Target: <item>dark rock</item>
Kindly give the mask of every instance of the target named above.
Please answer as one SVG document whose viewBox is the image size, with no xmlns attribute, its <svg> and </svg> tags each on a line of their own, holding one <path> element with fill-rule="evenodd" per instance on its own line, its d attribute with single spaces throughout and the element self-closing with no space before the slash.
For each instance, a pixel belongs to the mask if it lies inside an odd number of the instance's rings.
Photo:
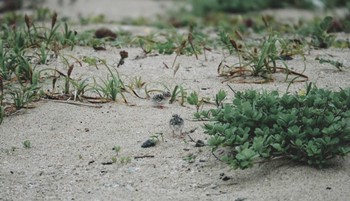
<svg viewBox="0 0 350 201">
<path fill-rule="evenodd" d="M 197 140 L 197 143 L 196 141 L 195 147 L 201 147 L 205 146 L 205 143 L 201 140 Z"/>
<path fill-rule="evenodd" d="M 149 139 L 145 141 L 141 146 L 143 148 L 147 148 L 155 146 L 156 144 L 155 140 Z"/>
</svg>

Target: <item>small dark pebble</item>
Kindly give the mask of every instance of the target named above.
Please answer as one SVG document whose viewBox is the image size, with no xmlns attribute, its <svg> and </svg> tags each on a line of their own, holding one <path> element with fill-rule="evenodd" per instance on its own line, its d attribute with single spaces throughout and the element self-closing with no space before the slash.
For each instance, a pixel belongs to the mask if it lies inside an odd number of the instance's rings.
<svg viewBox="0 0 350 201">
<path fill-rule="evenodd" d="M 90 161 L 89 160 L 88 165 L 89 165 L 95 162 L 94 160 Z"/>
<path fill-rule="evenodd" d="M 205 146 L 205 143 L 201 140 L 197 140 L 197 143 L 196 141 L 195 147 L 201 147 Z"/>
<path fill-rule="evenodd" d="M 150 139 L 146 140 L 141 146 L 143 148 L 147 148 L 152 147 L 156 145 L 156 142 L 154 140 Z"/>
<path fill-rule="evenodd" d="M 227 181 L 231 179 L 230 177 L 226 176 L 225 175 L 222 179 L 223 181 Z"/>
<path fill-rule="evenodd" d="M 329 187 L 326 187 L 327 190 L 331 190 L 333 188 Z"/>
<path fill-rule="evenodd" d="M 220 175 L 221 177 L 225 175 L 224 173 L 220 173 Z"/>
<path fill-rule="evenodd" d="M 14 174 L 14 172 L 12 171 L 9 172 L 12 174 Z"/>
</svg>

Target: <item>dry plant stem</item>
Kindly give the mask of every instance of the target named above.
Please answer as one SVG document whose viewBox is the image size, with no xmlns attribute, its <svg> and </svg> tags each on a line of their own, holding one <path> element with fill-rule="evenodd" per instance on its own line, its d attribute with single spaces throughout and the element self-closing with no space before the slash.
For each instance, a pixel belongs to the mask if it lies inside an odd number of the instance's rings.
<svg viewBox="0 0 350 201">
<path fill-rule="evenodd" d="M 174 68 L 178 55 L 179 54 L 176 54 L 174 60 L 172 64 L 172 67 L 170 68 Z"/>
<path fill-rule="evenodd" d="M 25 15 L 25 22 L 27 27 L 27 31 L 29 36 L 30 41 L 33 42 L 31 34 L 30 29 L 32 25 L 32 20 L 27 16 L 29 15 Z"/>
<path fill-rule="evenodd" d="M 176 62 L 177 58 L 181 53 L 181 51 L 185 48 L 187 41 L 186 40 L 182 42 L 179 48 L 177 48 L 176 53 L 176 55 L 173 62 L 172 67 L 173 69 Z"/>
<path fill-rule="evenodd" d="M 288 158 L 285 156 L 278 156 L 280 157 L 276 157 L 268 159 L 264 159 L 258 160 L 255 162 L 253 162 L 259 164 L 268 162 L 278 160 L 282 160 Z"/>
<path fill-rule="evenodd" d="M 4 89 L 2 88 L 4 88 L 3 79 L 1 75 L 0 77 L 0 92 L 1 92 L 0 96 L 1 94 L 0 99 L 0 107 L 3 103 L 3 98 L 2 97 L 4 93 Z"/>
<path fill-rule="evenodd" d="M 190 129 L 192 130 L 188 131 L 182 133 L 183 135 L 187 135 L 190 139 L 192 142 L 196 142 L 189 134 L 194 132 L 198 129 L 197 128 L 193 128 L 195 129 Z"/>
<path fill-rule="evenodd" d="M 241 77 L 244 72 L 251 74 L 246 76 L 253 76 L 252 73 L 252 71 L 250 70 L 245 69 L 245 67 L 238 67 L 230 71 L 226 72 L 221 72 L 221 62 L 218 68 L 219 76 L 220 77 L 226 77 L 226 79 L 222 81 L 222 83 L 227 82 L 229 82 L 238 77 Z M 274 67 L 275 71 L 274 73 L 278 73 L 278 72 L 287 74 L 288 75 L 294 75 L 303 79 L 299 80 L 293 79 L 293 82 L 304 82 L 308 81 L 308 76 L 304 75 L 304 74 L 293 71 L 286 68 L 280 67 Z M 264 78 L 263 80 L 255 81 L 237 81 L 240 83 L 252 83 L 259 84 L 274 81 L 273 79 L 269 78 L 263 77 Z"/>
<path fill-rule="evenodd" d="M 176 74 L 180 67 L 180 63 L 179 63 L 175 66 L 173 74 L 174 78 Z"/>
<path fill-rule="evenodd" d="M 188 42 L 189 42 L 192 49 L 194 53 L 197 60 L 198 60 L 198 56 L 195 50 L 193 43 L 193 26 L 190 26 L 190 28 L 188 36 Z"/>
<path fill-rule="evenodd" d="M 60 100 L 48 100 L 52 102 L 63 103 L 70 104 L 79 106 L 83 106 L 97 108 L 102 108 L 102 106 L 101 105 L 91 104 L 78 102 L 70 101 L 66 100 L 68 101 Z"/>
<path fill-rule="evenodd" d="M 217 157 L 213 151 L 211 152 L 212 154 L 218 161 L 223 162 L 222 158 L 221 160 L 218 156 Z"/>
<path fill-rule="evenodd" d="M 184 133 L 186 134 L 187 134 L 187 135 L 192 142 L 196 142 L 189 134 L 190 133 Z"/>
</svg>

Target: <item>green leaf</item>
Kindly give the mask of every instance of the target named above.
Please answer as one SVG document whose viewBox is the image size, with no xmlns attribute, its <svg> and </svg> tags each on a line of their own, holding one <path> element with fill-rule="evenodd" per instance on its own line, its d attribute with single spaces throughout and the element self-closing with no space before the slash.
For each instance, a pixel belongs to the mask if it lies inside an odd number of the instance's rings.
<svg viewBox="0 0 350 201">
<path fill-rule="evenodd" d="M 262 137 L 256 137 L 254 138 L 252 147 L 258 152 L 260 153 L 262 152 L 264 147 L 263 148 L 264 142 L 264 137 L 260 136 Z"/>
<path fill-rule="evenodd" d="M 244 149 L 239 153 L 236 155 L 236 159 L 239 161 L 251 160 L 257 158 L 258 156 L 258 155 L 254 150 L 247 148 Z"/>
<path fill-rule="evenodd" d="M 296 139 L 295 144 L 296 146 L 301 147 L 302 147 L 303 143 L 300 139 Z"/>
<path fill-rule="evenodd" d="M 225 138 L 221 136 L 214 136 L 212 137 L 208 140 L 208 144 L 209 146 L 218 147 L 225 141 Z"/>
<path fill-rule="evenodd" d="M 223 100 L 226 98 L 226 92 L 224 90 L 220 90 L 215 96 L 215 102 L 218 107 L 221 105 L 222 105 Z"/>
<path fill-rule="evenodd" d="M 320 28 L 324 31 L 326 31 L 330 26 L 333 20 L 333 17 L 329 16 L 327 16 L 327 18 L 326 16 L 320 24 Z"/>
<path fill-rule="evenodd" d="M 281 144 L 275 143 L 270 145 L 275 149 L 280 152 L 283 151 Z"/>
</svg>

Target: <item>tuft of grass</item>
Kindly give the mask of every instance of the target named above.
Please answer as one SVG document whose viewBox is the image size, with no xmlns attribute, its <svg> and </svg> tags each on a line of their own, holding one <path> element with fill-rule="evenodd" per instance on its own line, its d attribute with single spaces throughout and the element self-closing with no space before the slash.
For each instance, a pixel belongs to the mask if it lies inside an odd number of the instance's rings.
<svg viewBox="0 0 350 201">
<path fill-rule="evenodd" d="M 285 48 L 288 47 L 286 42 L 276 33 L 270 33 L 267 38 L 257 45 L 241 44 L 230 36 L 225 36 L 224 40 L 227 41 L 224 43 L 230 43 L 232 47 L 230 50 L 231 55 L 233 50 L 238 54 L 239 63 L 231 66 L 224 65 L 224 67 L 221 62 L 218 68 L 219 75 L 226 78 L 223 82 L 235 81 L 238 78 L 245 78 L 250 77 L 263 78 L 258 80 L 254 79 L 252 81 L 248 80 L 244 80 L 239 82 L 246 82 L 261 83 L 270 82 L 274 80 L 272 74 L 278 72 L 285 73 L 286 75 L 285 81 L 288 81 L 289 74 L 296 77 L 290 82 L 307 81 L 308 77 L 300 73 L 296 72 L 290 70 L 288 66 L 283 60 L 284 58 L 288 58 L 291 56 L 285 54 L 286 50 L 282 49 L 279 44 L 285 44 L 285 45 L 281 47 Z M 239 32 L 236 32 L 237 37 L 243 42 L 243 38 Z M 277 66 L 277 60 L 282 60 L 283 67 Z M 303 52 L 294 52 L 301 54 L 303 57 Z"/>
<path fill-rule="evenodd" d="M 26 85 L 14 86 L 10 85 L 6 87 L 7 91 L 6 89 L 5 95 L 9 95 L 16 109 L 20 109 L 26 107 L 30 103 L 37 99 L 38 99 L 38 93 L 37 93 L 40 88 L 40 86 L 34 85 Z"/>
<path fill-rule="evenodd" d="M 171 104 L 177 100 L 177 97 L 181 98 L 178 100 L 181 106 L 184 106 L 185 103 L 187 98 L 187 91 L 183 88 L 184 87 L 180 85 L 176 85 L 172 91 L 171 96 L 169 102 Z"/>
<path fill-rule="evenodd" d="M 104 60 L 101 60 L 102 64 L 108 69 L 109 73 L 106 80 L 101 80 L 102 84 L 97 84 L 95 77 L 94 80 L 94 85 L 93 89 L 99 96 L 113 101 L 117 101 L 118 94 L 119 95 L 120 95 L 125 103 L 127 103 L 127 101 L 123 93 L 123 91 L 124 93 L 126 88 L 123 81 L 120 78 L 118 71 L 115 68 L 116 73 L 113 73 L 110 68 Z"/>
</svg>

